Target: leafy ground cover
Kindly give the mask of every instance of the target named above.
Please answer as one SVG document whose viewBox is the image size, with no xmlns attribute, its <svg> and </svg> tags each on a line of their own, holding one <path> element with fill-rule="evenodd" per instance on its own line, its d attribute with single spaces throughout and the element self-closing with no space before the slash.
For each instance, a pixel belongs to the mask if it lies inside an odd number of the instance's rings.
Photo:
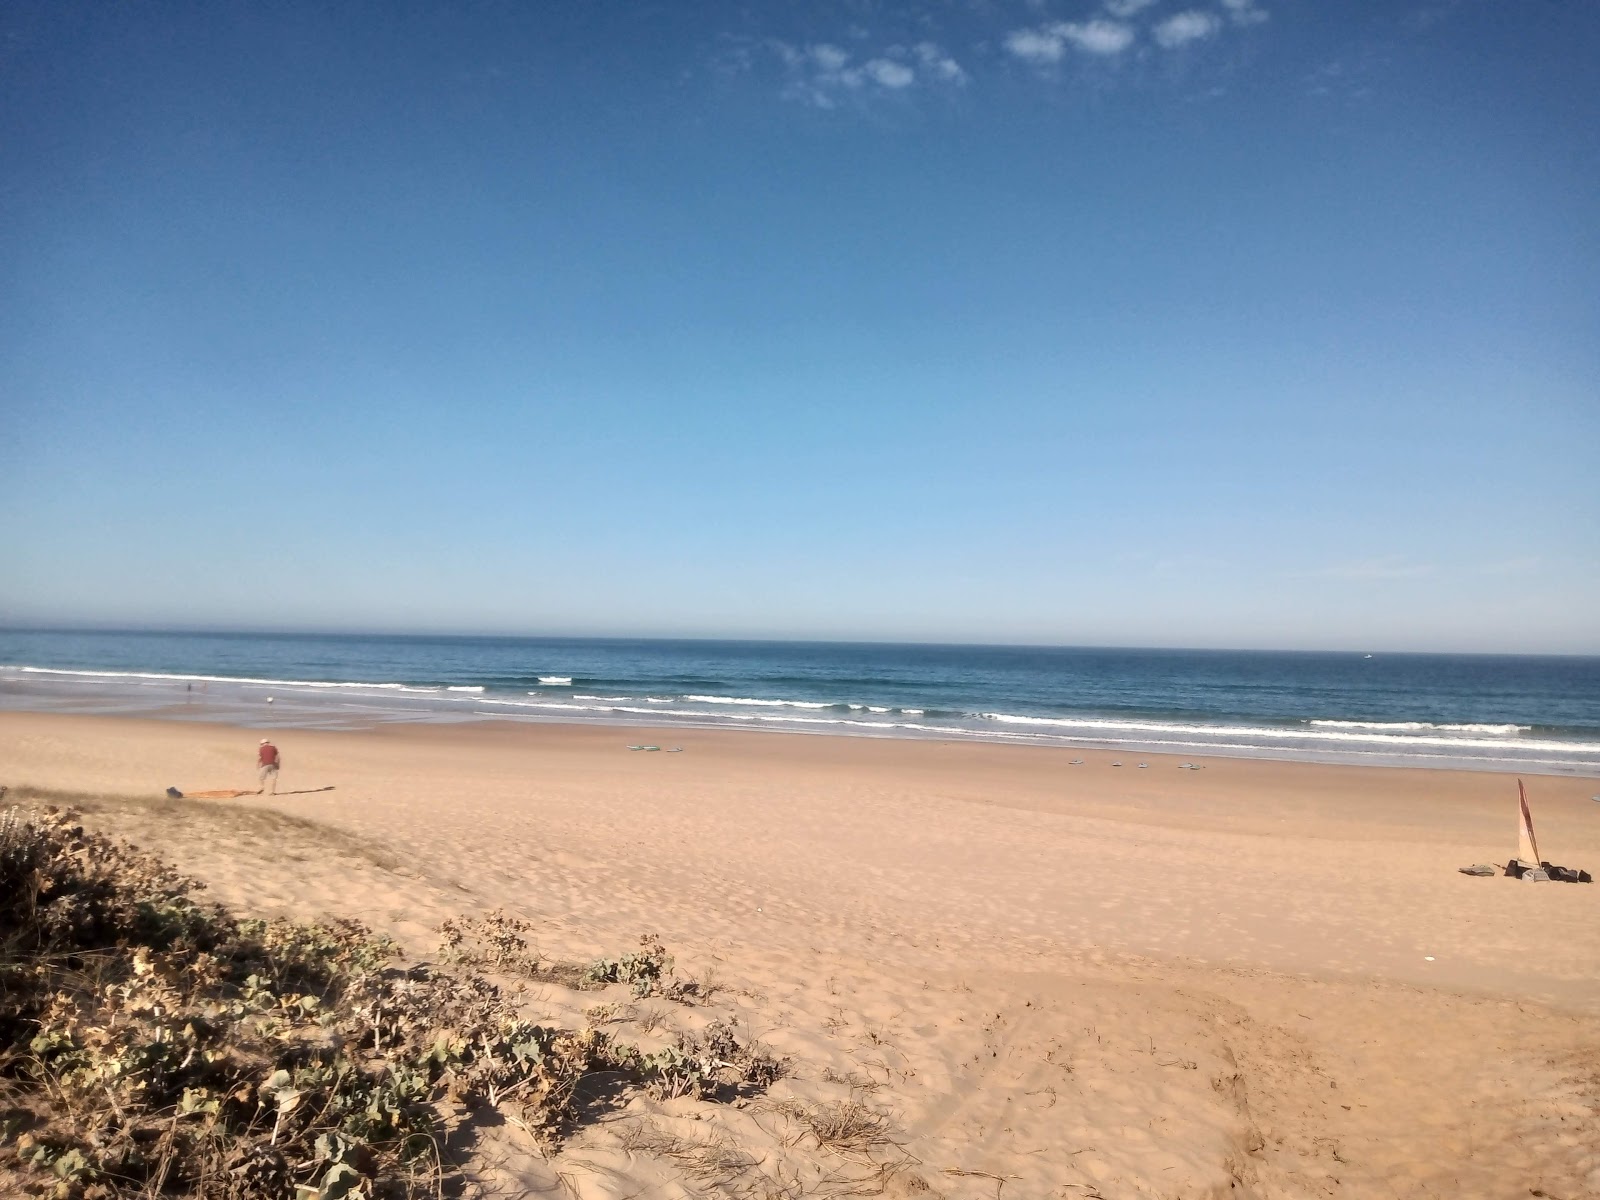
<svg viewBox="0 0 1600 1200">
<path fill-rule="evenodd" d="M 528 923 L 501 913 L 446 923 L 440 964 L 402 965 L 396 946 L 353 921 L 313 923 L 245 919 L 199 897 L 202 885 L 125 843 L 84 830 L 73 811 L 11 808 L 0 823 L 0 1186 L 71 1200 L 132 1196 L 199 1196 L 239 1200 L 351 1200 L 438 1195 L 459 1175 L 450 1139 L 476 1113 L 489 1107 L 545 1145 L 556 1143 L 582 1120 L 586 1084 L 645 1089 L 654 1096 L 729 1099 L 767 1087 L 783 1065 L 722 1022 L 647 1053 L 592 1026 L 572 1030 L 528 1021 L 519 1013 L 519 980 L 556 981 L 578 988 L 627 983 L 636 997 L 691 998 L 695 984 L 674 979 L 665 947 L 648 935 L 634 953 L 585 965 L 544 961 L 528 949 Z"/>
</svg>

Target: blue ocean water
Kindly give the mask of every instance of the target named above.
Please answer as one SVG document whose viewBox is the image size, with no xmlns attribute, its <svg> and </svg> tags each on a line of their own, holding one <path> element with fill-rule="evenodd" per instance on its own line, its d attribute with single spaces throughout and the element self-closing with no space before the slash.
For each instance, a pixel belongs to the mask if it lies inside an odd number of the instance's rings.
<svg viewBox="0 0 1600 1200">
<path fill-rule="evenodd" d="M 322 635 L 0 631 L 0 708 L 136 713 L 271 726 L 349 727 L 392 721 L 524 720 L 670 726 L 721 726 L 876 736 L 1000 741 L 1202 755 L 1216 754 L 1600 775 L 1600 658 L 720 641 Z"/>
</svg>

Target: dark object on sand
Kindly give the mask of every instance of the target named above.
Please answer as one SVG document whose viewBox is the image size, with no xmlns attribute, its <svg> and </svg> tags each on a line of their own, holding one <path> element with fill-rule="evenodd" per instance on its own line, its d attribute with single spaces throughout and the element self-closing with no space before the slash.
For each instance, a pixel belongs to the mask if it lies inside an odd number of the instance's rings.
<svg viewBox="0 0 1600 1200">
<path fill-rule="evenodd" d="M 1496 873 L 1496 869 L 1490 864 L 1475 864 L 1468 867 L 1458 868 L 1459 872 L 1467 875 L 1484 877 L 1492 876 Z"/>
<path fill-rule="evenodd" d="M 1536 865 L 1515 858 L 1508 862 L 1504 871 L 1505 875 L 1533 882 L 1542 881 L 1552 881 L 1578 883 L 1593 883 L 1593 878 L 1590 871 L 1559 866 L 1544 861 Z"/>
<path fill-rule="evenodd" d="M 1586 883 L 1592 882 L 1592 875 L 1587 871 L 1543 864 L 1547 873 L 1552 880 L 1563 882 Z"/>
<path fill-rule="evenodd" d="M 166 790 L 166 794 L 167 798 L 175 799 L 179 799 L 183 798 L 183 793 L 175 787 L 169 786 Z"/>
</svg>

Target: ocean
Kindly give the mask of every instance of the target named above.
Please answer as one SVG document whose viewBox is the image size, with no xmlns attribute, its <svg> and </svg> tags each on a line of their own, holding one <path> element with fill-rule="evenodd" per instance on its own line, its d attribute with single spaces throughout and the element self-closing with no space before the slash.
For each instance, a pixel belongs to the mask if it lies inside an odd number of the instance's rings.
<svg viewBox="0 0 1600 1200">
<path fill-rule="evenodd" d="M 352 728 L 391 722 L 593 722 L 618 726 L 750 728 L 804 733 L 1000 742 L 1201 756 L 1217 755 L 1600 776 L 1600 658 L 677 640 L 37 631 L 0 631 L 0 708 L 137 715 L 237 723 L 253 727 Z"/>
</svg>

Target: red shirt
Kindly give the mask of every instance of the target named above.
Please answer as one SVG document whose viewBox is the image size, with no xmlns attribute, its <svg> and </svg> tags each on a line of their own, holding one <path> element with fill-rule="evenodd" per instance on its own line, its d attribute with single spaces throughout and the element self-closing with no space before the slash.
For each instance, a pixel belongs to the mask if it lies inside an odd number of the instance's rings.
<svg viewBox="0 0 1600 1200">
<path fill-rule="evenodd" d="M 265 766 L 278 764 L 278 749 L 273 745 L 269 743 L 259 746 L 259 765 Z"/>
</svg>

